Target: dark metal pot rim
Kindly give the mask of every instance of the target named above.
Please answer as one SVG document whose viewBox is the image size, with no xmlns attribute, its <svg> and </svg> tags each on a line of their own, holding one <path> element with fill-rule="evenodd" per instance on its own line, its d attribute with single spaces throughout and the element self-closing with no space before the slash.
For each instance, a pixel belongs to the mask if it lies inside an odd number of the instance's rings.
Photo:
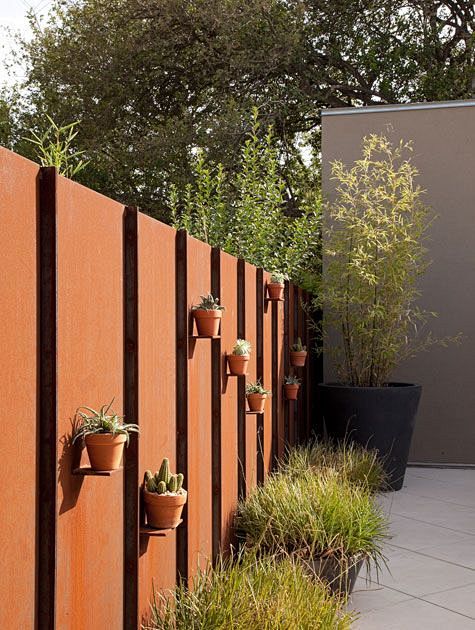
<svg viewBox="0 0 475 630">
<path fill-rule="evenodd" d="M 367 386 L 358 386 L 348 385 L 340 383 L 334 382 L 328 383 L 319 383 L 318 387 L 333 388 L 356 390 L 365 390 L 372 391 L 381 390 L 385 391 L 394 388 L 394 389 L 401 388 L 411 388 L 418 389 L 422 387 L 420 384 L 413 383 L 399 382 L 390 382 L 384 386 L 373 387 Z"/>
</svg>

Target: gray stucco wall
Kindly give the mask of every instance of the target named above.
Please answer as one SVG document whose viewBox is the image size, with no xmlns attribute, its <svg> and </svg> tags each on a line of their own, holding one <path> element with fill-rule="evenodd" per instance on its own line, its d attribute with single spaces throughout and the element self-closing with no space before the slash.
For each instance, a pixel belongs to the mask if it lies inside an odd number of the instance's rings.
<svg viewBox="0 0 475 630">
<path fill-rule="evenodd" d="M 462 345 L 434 349 L 402 365 L 395 376 L 397 380 L 417 382 L 423 384 L 423 394 L 411 454 L 411 461 L 469 464 L 475 464 L 475 165 L 475 100 L 450 103 L 400 107 L 394 106 L 364 108 L 357 110 L 329 110 L 323 116 L 323 192 L 331 198 L 330 163 L 337 158 L 349 164 L 360 156 L 362 138 L 369 133 L 382 133 L 398 139 L 412 140 L 414 145 L 413 159 L 420 172 L 419 183 L 428 191 L 425 200 L 439 216 L 431 228 L 430 254 L 433 264 L 421 282 L 422 306 L 440 315 L 431 325 L 436 336 L 452 335 L 462 331 L 466 335 Z M 330 378 L 332 368 L 325 363 L 325 377 Z"/>
</svg>

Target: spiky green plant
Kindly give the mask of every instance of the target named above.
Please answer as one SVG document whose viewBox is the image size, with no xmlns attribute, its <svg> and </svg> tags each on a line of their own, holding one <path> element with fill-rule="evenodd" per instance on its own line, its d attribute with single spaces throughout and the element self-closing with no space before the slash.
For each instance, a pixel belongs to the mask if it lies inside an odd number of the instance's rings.
<svg viewBox="0 0 475 630">
<path fill-rule="evenodd" d="M 57 168 L 59 173 L 65 177 L 72 178 L 85 168 L 89 162 L 82 159 L 83 151 L 75 151 L 73 148 L 74 141 L 78 133 L 79 120 L 66 125 L 61 126 L 57 125 L 51 117 L 46 115 L 49 125 L 44 133 L 38 133 L 34 130 L 30 130 L 30 136 L 23 138 L 35 146 L 36 156 L 42 166 L 53 166 Z"/>
<path fill-rule="evenodd" d="M 343 611 L 343 600 L 331 596 L 323 585 L 309 578 L 302 566 L 288 558 L 278 560 L 273 557 L 256 558 L 250 555 L 227 559 L 219 558 L 214 568 L 211 566 L 195 575 L 188 589 L 182 581 L 171 594 L 155 591 L 152 603 L 150 620 L 144 626 L 144 630 L 248 630 L 253 628 L 259 630 L 349 630 L 353 614 Z"/>
<path fill-rule="evenodd" d="M 382 545 L 387 535 L 387 518 L 366 487 L 351 483 L 346 479 L 329 471 L 318 475 L 308 470 L 296 475 L 279 472 L 270 476 L 264 485 L 255 487 L 248 496 L 239 503 L 236 519 L 237 530 L 243 532 L 248 546 L 262 552 L 280 554 L 289 554 L 306 559 L 331 558 L 345 566 L 352 558 L 357 557 L 364 561 L 368 569 L 375 567 L 377 571 L 384 560 Z"/>
<path fill-rule="evenodd" d="M 294 375 L 289 375 L 284 377 L 284 384 L 289 385 L 300 385 L 302 380 Z"/>
<path fill-rule="evenodd" d="M 260 380 L 258 380 L 254 382 L 250 382 L 246 384 L 246 394 L 253 394 L 253 393 L 269 395 L 271 393 L 270 390 L 265 389 L 261 383 Z"/>
<path fill-rule="evenodd" d="M 311 470 L 318 474 L 332 471 L 351 482 L 366 487 L 373 492 L 384 490 L 387 486 L 387 476 L 377 450 L 373 449 L 367 449 L 351 441 L 337 443 L 330 440 L 314 441 L 307 445 L 292 447 L 288 452 L 286 458 L 280 463 L 280 470 L 298 476 L 303 472 Z"/>
<path fill-rule="evenodd" d="M 245 355 L 249 355 L 251 351 L 251 344 L 248 340 L 242 339 L 237 339 L 233 348 L 232 354 L 237 355 L 243 356 Z"/>
<path fill-rule="evenodd" d="M 111 410 L 113 399 L 108 405 L 104 405 L 98 410 L 85 406 L 80 407 L 76 410 L 76 414 L 80 421 L 74 432 L 73 443 L 80 439 L 84 439 L 88 434 L 109 433 L 115 435 L 122 434 L 126 435 L 128 445 L 130 438 L 130 433 L 139 433 L 139 427 L 135 424 L 128 424 L 123 422 L 124 416 L 120 416 Z M 87 414 L 83 410 L 88 412 Z"/>
<path fill-rule="evenodd" d="M 225 307 L 219 305 L 219 298 L 214 298 L 212 294 L 208 293 L 207 295 L 200 295 L 200 303 L 192 306 L 192 310 L 204 310 L 208 311 L 213 310 L 225 310 Z"/>
<path fill-rule="evenodd" d="M 280 284 L 284 284 L 285 281 L 288 280 L 288 276 L 286 274 L 279 272 L 275 271 L 271 273 L 271 282 L 274 283 Z"/>
<path fill-rule="evenodd" d="M 291 351 L 298 352 L 303 352 L 307 350 L 306 346 L 302 344 L 302 340 L 301 337 L 298 337 L 297 342 L 292 345 L 291 346 Z"/>
<path fill-rule="evenodd" d="M 169 458 L 164 458 L 159 470 L 153 476 L 150 470 L 145 472 L 144 479 L 144 487 L 150 492 L 155 492 L 159 494 L 163 494 L 167 492 L 174 493 L 181 493 L 183 489 L 183 485 L 184 477 L 182 473 L 172 474 L 170 470 Z"/>
</svg>

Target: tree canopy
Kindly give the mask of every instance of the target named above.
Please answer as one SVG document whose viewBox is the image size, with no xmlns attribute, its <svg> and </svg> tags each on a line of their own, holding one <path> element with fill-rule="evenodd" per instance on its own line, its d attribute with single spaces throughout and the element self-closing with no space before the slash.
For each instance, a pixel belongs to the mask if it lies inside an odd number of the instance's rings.
<svg viewBox="0 0 475 630">
<path fill-rule="evenodd" d="M 182 188 L 190 179 L 192 149 L 201 146 L 209 158 L 231 170 L 237 162 L 249 127 L 249 112 L 255 104 L 265 125 L 271 122 L 280 145 L 282 170 L 297 198 L 304 168 L 298 143 L 305 142 L 319 152 L 319 108 L 417 100 L 449 100 L 470 96 L 474 59 L 475 4 L 466 0 L 219 0 L 56 0 L 42 26 L 32 18 L 33 38 L 20 49 L 28 71 L 22 99 L 15 101 L 9 109 L 2 105 L 2 140 L 8 131 L 8 143 L 27 155 L 31 148 L 20 141 L 29 127 L 40 133 L 47 113 L 60 125 L 81 119 L 78 147 L 92 163 L 81 174 L 81 181 L 124 202 L 133 202 L 159 215 L 165 206 L 167 192 L 172 182 Z"/>
</svg>

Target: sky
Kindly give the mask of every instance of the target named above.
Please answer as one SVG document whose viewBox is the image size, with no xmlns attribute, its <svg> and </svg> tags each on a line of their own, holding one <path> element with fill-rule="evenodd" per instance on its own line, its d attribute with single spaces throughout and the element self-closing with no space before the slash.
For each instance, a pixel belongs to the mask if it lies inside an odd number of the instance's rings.
<svg viewBox="0 0 475 630">
<path fill-rule="evenodd" d="M 38 15 L 44 14 L 53 1 L 51 0 L 0 0 L 0 83 L 4 83 L 11 84 L 17 78 L 21 78 L 22 74 L 21 68 L 18 68 L 13 76 L 7 70 L 4 63 L 6 58 L 10 53 L 14 44 L 12 32 L 20 32 L 23 36 L 28 36 L 30 31 L 26 15 L 30 8 Z"/>
</svg>

